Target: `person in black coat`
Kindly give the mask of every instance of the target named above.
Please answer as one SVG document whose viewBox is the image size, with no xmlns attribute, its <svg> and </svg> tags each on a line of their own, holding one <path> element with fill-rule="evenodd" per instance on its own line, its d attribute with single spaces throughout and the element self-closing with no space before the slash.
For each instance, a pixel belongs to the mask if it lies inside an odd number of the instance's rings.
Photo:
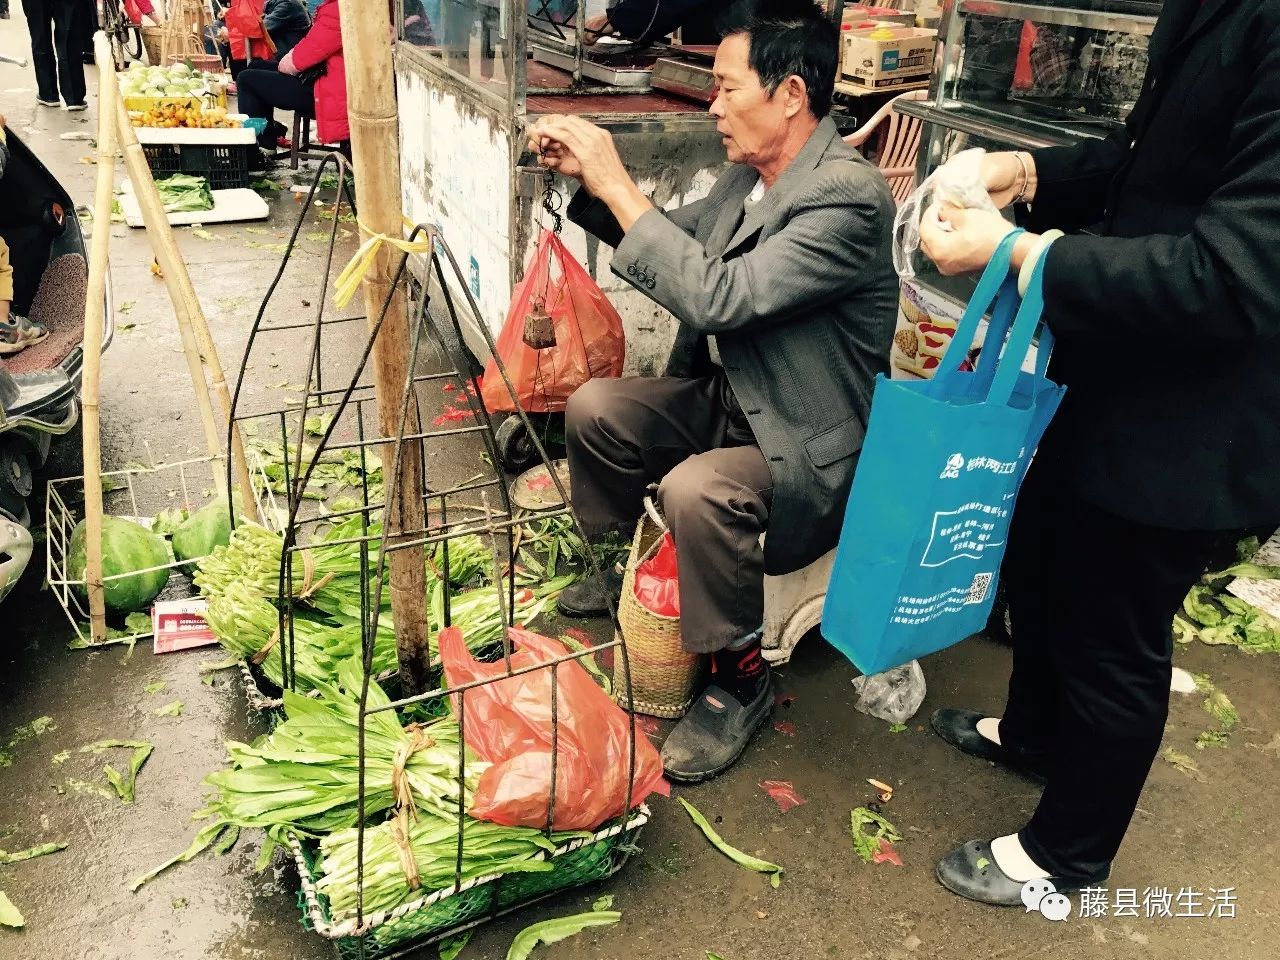
<svg viewBox="0 0 1280 960">
<path fill-rule="evenodd" d="M 747 18 L 748 13 L 761 7 L 758 0 L 620 0 L 605 13 L 589 18 L 586 23 L 586 43 L 593 44 L 602 36 L 613 36 L 643 45 L 664 37 L 681 28 L 681 41 L 686 44 L 716 45 L 728 27 Z M 769 9 L 782 9 L 780 3 L 775 0 Z"/>
<path fill-rule="evenodd" d="M 1043 257 L 1044 320 L 1057 339 L 1049 375 L 1069 389 L 1027 476 L 1017 505 L 1005 563 L 1015 650 L 1007 704 L 1001 719 L 959 709 L 938 711 L 932 720 L 937 733 L 964 751 L 1046 778 L 1043 796 L 1031 820 L 1017 834 L 965 844 L 939 862 L 937 876 L 952 891 L 979 901 L 1017 906 L 1023 882 L 1048 877 L 1062 892 L 1105 881 L 1163 737 L 1171 675 L 1171 617 L 1201 572 L 1227 563 L 1238 536 L 1273 530 L 1280 521 L 1280 0 L 1167 0 L 1154 32 L 1143 90 L 1125 127 L 1104 140 L 1068 147 L 987 156 L 984 179 L 998 207 L 1013 203 L 1027 232 L 1017 240 L 1014 263 L 1023 281 Z M 923 249 L 947 275 L 981 269 L 1011 225 L 996 213 L 950 208 L 939 213 L 953 231 L 922 225 Z"/>
</svg>

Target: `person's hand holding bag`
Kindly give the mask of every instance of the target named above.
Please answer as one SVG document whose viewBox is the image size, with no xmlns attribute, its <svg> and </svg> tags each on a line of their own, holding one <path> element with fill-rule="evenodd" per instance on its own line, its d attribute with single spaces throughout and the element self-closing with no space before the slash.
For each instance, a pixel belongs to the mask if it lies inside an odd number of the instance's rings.
<svg viewBox="0 0 1280 960">
<path fill-rule="evenodd" d="M 1037 173 L 1033 154 L 1023 151 L 988 153 L 982 158 L 981 175 L 992 201 L 1001 210 L 1015 202 L 1030 202 L 1035 196 L 1037 184 Z"/>
</svg>

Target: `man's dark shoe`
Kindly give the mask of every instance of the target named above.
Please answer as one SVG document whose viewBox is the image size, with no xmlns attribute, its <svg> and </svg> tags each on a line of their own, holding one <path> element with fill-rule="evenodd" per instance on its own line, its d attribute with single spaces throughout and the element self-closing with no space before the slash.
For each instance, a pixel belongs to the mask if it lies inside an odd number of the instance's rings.
<svg viewBox="0 0 1280 960">
<path fill-rule="evenodd" d="M 1047 769 L 1042 759 L 1012 751 L 983 736 L 977 729 L 976 725 L 985 715 L 975 711 L 943 708 L 934 712 L 930 722 L 935 732 L 944 740 L 966 754 L 1003 765 L 1033 780 L 1043 784 L 1047 778 Z"/>
<path fill-rule="evenodd" d="M 557 609 L 562 615 L 580 618 L 606 616 L 610 613 L 609 601 L 611 597 L 615 611 L 621 594 L 623 576 L 611 567 L 603 567 L 601 578 L 588 571 L 581 579 L 563 590 L 557 600 Z"/>
<path fill-rule="evenodd" d="M 989 841 L 973 840 L 953 850 L 938 862 L 935 874 L 940 883 L 950 891 L 968 899 L 991 905 L 1012 907 L 1023 906 L 1022 891 L 1024 884 L 1012 879 L 999 868 L 994 859 Z M 1096 876 L 1088 878 L 1051 877 L 1040 883 L 1053 884 L 1053 892 L 1066 895 L 1087 887 L 1098 886 L 1106 882 L 1110 872 L 1109 868 Z"/>
<path fill-rule="evenodd" d="M 709 685 L 667 737 L 661 752 L 665 774 L 672 780 L 685 783 L 699 783 L 715 776 L 729 768 L 741 755 L 754 735 L 769 717 L 773 706 L 773 686 L 766 673 L 753 699 L 745 704 L 716 684 Z"/>
</svg>

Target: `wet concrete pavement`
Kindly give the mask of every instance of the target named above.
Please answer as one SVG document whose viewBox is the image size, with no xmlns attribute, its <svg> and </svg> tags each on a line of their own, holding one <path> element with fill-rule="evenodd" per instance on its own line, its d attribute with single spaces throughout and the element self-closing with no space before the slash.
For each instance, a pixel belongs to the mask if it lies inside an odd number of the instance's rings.
<svg viewBox="0 0 1280 960">
<path fill-rule="evenodd" d="M 515 932 L 532 921 L 583 910 L 601 893 L 613 893 L 621 924 L 540 950 L 546 957 L 663 960 L 830 958 L 971 960 L 985 957 L 1104 958 L 1136 956 L 1249 960 L 1273 956 L 1280 927 L 1280 845 L 1273 821 L 1280 785 L 1280 660 L 1198 645 L 1178 652 L 1180 665 L 1210 675 L 1235 703 L 1243 720 L 1225 748 L 1195 750 L 1195 735 L 1212 725 L 1197 696 L 1175 696 L 1166 742 L 1196 759 L 1203 783 L 1158 759 L 1110 884 L 1113 888 L 1161 888 L 1235 888 L 1235 919 L 1075 917 L 1055 925 L 1034 914 L 974 906 L 947 893 L 933 880 L 933 862 L 961 841 L 1013 831 L 1029 818 L 1038 790 L 1016 776 L 958 755 L 927 732 L 927 714 L 940 705 L 962 705 L 999 711 L 1008 650 L 978 637 L 924 663 L 930 695 L 905 732 L 853 710 L 852 667 L 816 637 L 804 640 L 779 682 L 796 699 L 774 717 L 794 727 L 794 735 L 766 728 L 734 770 L 709 784 L 679 792 L 712 818 L 728 841 L 786 867 L 780 890 L 712 850 L 674 801 L 657 798 L 638 854 L 621 875 L 481 928 L 463 958 L 502 958 Z M 55 840 L 69 844 L 63 853 L 0 869 L 0 886 L 26 915 L 25 931 L 0 930 L 2 960 L 235 960 L 305 960 L 332 956 L 331 948 L 299 925 L 293 870 L 280 855 L 263 875 L 252 872 L 260 838 L 246 836 L 227 857 L 202 856 L 131 894 L 130 880 L 184 848 L 196 830 L 188 815 L 201 806 L 201 777 L 221 764 L 226 739 L 248 740 L 264 729 L 249 716 L 237 677 L 225 672 L 205 686 L 197 667 L 217 655 L 207 650 L 157 657 L 145 643 L 135 650 L 67 651 L 70 627 L 50 593 L 42 590 L 43 564 L 38 562 L 0 612 L 0 748 L 19 726 L 48 715 L 55 727 L 11 749 L 12 765 L 0 767 L 0 848 L 12 851 Z M 112 272 L 121 328 L 104 361 L 102 422 L 107 467 L 199 455 L 200 432 L 164 286 L 151 275 L 144 232 L 113 226 Z M 274 273 L 295 205 L 287 192 L 272 202 L 277 214 L 264 226 L 209 227 L 213 242 L 182 229 L 180 237 L 225 364 L 238 360 L 254 311 Z M 0 65 L 0 110 L 79 199 L 91 196 L 94 166 L 80 162 L 91 144 L 59 139 L 66 132 L 93 131 L 93 117 L 35 107 L 30 71 Z M 76 753 L 81 745 L 104 738 L 148 739 L 157 749 L 138 779 L 135 805 L 76 789 L 70 781 L 100 782 L 103 758 Z M 903 833 L 902 867 L 861 864 L 849 842 L 849 810 L 875 799 L 868 776 L 896 787 L 885 813 Z M 250 403 L 279 404 L 282 382 L 300 382 L 299 352 L 283 345 L 256 358 Z M 309 240 L 278 294 L 281 316 L 296 314 L 314 295 L 321 243 Z M 767 779 L 791 780 L 807 802 L 784 815 L 758 785 Z M 62 442 L 47 475 L 78 473 L 78 438 Z M 0 23 L 0 51 L 26 49 L 23 27 L 18 20 Z M 1098 589 L 1124 589 L 1123 579 L 1100 569 Z M 154 713 L 175 699 L 185 704 L 178 718 Z"/>
</svg>

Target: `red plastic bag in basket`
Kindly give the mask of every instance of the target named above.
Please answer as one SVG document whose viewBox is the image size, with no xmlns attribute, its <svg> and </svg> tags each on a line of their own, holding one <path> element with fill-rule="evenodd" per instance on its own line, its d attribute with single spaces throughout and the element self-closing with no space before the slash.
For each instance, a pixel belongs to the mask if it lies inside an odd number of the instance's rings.
<svg viewBox="0 0 1280 960">
<path fill-rule="evenodd" d="M 680 602 L 678 582 L 678 568 L 676 548 L 670 531 L 663 534 L 662 542 L 655 554 L 637 566 L 634 581 L 634 594 L 642 606 L 653 613 L 666 617 L 680 617 Z"/>
<path fill-rule="evenodd" d="M 592 377 L 620 377 L 626 350 L 621 318 L 594 281 L 551 230 L 544 230 L 524 277 L 516 289 L 495 349 L 514 387 L 521 408 L 528 412 L 563 412 L 570 394 Z M 516 407 L 493 358 L 487 362 L 480 392 L 489 412 L 512 412 Z M 525 317 L 536 307 L 551 315 L 556 346 L 536 350 L 525 342 Z"/>
<path fill-rule="evenodd" d="M 505 660 L 484 664 L 473 659 L 458 628 L 449 626 L 438 635 L 439 651 L 449 687 L 490 680 L 451 697 L 455 716 L 461 711 L 459 700 L 465 698 L 464 734 L 467 746 L 483 760 L 494 764 L 482 774 L 469 814 L 502 825 L 546 828 L 552 773 L 552 670 L 556 670 L 556 709 L 558 729 L 553 826 L 556 830 L 593 829 L 625 812 L 630 754 L 630 717 L 616 705 L 578 662 L 570 661 L 509 677 Z M 634 809 L 652 792 L 668 793 L 659 755 L 646 736 L 638 733 L 635 738 L 635 771 L 631 801 Z M 569 653 L 561 642 L 513 627 L 508 632 L 516 651 L 510 661 L 513 670 L 550 662 Z"/>
</svg>

